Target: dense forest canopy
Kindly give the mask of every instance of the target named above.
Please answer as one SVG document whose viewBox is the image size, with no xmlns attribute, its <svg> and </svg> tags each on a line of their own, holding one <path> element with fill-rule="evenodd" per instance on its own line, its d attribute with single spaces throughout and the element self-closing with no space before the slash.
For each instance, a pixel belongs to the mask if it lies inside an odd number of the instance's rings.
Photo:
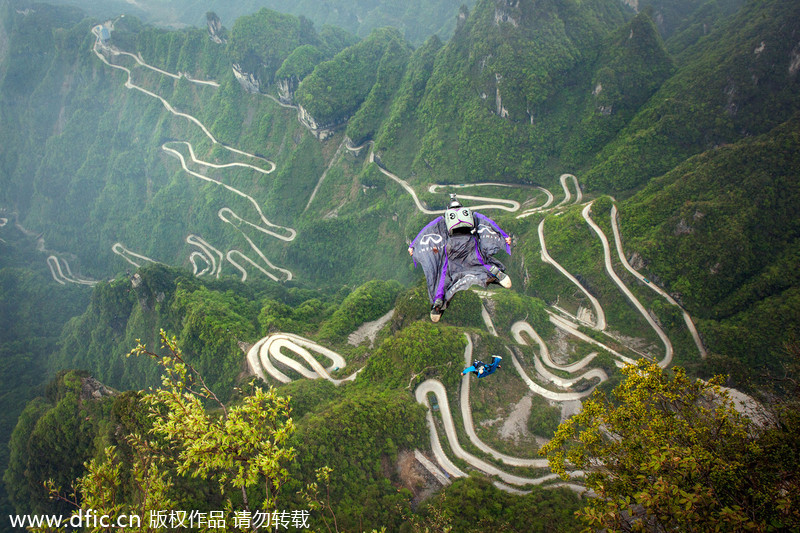
<svg viewBox="0 0 800 533">
<path fill-rule="evenodd" d="M 72 6 L 0 0 L 0 336 L 2 513 L 69 513 L 73 507 L 46 489 L 78 483 L 88 503 L 114 489 L 127 510 L 159 501 L 216 512 L 230 500 L 247 509 L 311 509 L 313 528 L 412 530 L 574 531 L 578 508 L 587 523 L 613 528 L 577 495 L 603 475 L 556 480 L 538 451 L 593 393 L 589 423 L 633 403 L 627 362 L 649 359 L 653 379 L 678 386 L 702 408 L 706 389 L 691 379 L 723 374 L 722 383 L 761 398 L 776 424 L 759 428 L 736 417 L 727 450 L 739 455 L 745 433 L 760 444 L 740 456 L 759 488 L 742 505 L 762 524 L 791 527 L 798 519 L 785 495 L 797 493 L 796 387 L 800 300 L 797 270 L 800 148 L 800 3 L 777 0 L 654 0 L 633 5 L 612 0 L 480 0 L 457 6 L 450 2 L 264 3 L 213 4 L 194 18 L 191 2 L 99 3 L 86 12 Z M 493 220 L 512 236 L 512 255 L 498 254 L 514 284 L 509 291 L 492 286 L 457 293 L 439 323 L 431 323 L 423 275 L 406 252 L 409 241 L 448 203 L 448 192 Z M 270 406 L 281 425 L 279 469 L 254 467 L 260 482 L 234 481 L 235 446 L 246 442 L 255 459 L 263 450 L 235 427 L 262 428 L 252 405 Z M 725 515 L 738 524 L 741 509 L 726 510 L 744 485 L 721 479 L 729 494 L 694 514 L 684 513 L 693 484 L 669 477 L 686 495 L 681 505 L 662 500 L 668 493 L 615 484 L 613 496 L 668 510 L 673 525 Z M 502 368 L 486 380 L 460 374 L 465 365 L 502 355 Z M 178 404 L 148 389 L 184 390 L 186 375 L 196 379 Z M 680 467 L 689 477 L 711 465 L 682 457 Z M 193 417 L 171 426 L 169 412 L 191 405 Z M 182 464 L 199 468 L 219 489 L 181 472 Z M 641 446 L 648 450 L 679 445 L 658 435 Z M 558 445 L 570 449 L 579 433 L 561 429 Z M 658 412 L 668 420 L 679 411 L 670 406 Z M 205 439 L 184 438 L 201 425 Z M 208 455 L 190 459 L 202 441 Z M 147 464 L 149 478 L 130 474 Z M 701 409 L 680 416 L 711 416 Z"/>
</svg>

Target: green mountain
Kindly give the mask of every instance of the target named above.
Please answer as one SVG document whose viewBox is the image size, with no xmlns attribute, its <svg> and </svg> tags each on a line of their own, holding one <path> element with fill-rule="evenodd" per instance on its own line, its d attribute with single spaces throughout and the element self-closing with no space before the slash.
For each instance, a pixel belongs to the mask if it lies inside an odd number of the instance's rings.
<svg viewBox="0 0 800 533">
<path fill-rule="evenodd" d="M 646 13 L 656 24 L 660 32 L 664 37 L 684 42 L 690 38 L 696 39 L 713 31 L 721 20 L 734 13 L 745 3 L 740 0 L 699 1 L 695 0 L 645 0 L 641 2 L 625 2 L 635 7 L 637 11 Z M 679 53 L 677 46 L 675 51 Z"/>
<path fill-rule="evenodd" d="M 797 255 L 798 221 L 793 207 L 799 199 L 795 177 L 798 166 L 798 120 L 797 116 L 769 132 L 706 152 L 691 158 L 665 175 L 653 180 L 622 209 L 623 232 L 638 236 L 634 246 L 650 263 L 647 267 L 657 279 L 670 279 L 673 292 L 702 320 L 700 324 L 708 343 L 718 352 L 740 360 L 745 368 L 768 367 L 777 372 L 786 356 L 785 343 L 791 342 L 797 327 L 793 319 L 797 314 L 795 259 Z M 693 258 L 685 262 L 675 262 L 674 257 Z"/>
<path fill-rule="evenodd" d="M 691 156 L 722 145 L 736 142 L 746 137 L 765 133 L 790 119 L 797 111 L 797 49 L 791 38 L 792 24 L 784 24 L 794 16 L 794 6 L 781 3 L 758 4 L 748 3 L 722 27 L 687 50 L 685 63 L 660 89 L 614 141 L 608 144 L 597 156 L 596 163 L 586 176 L 588 187 L 617 190 L 630 189 L 664 173 Z M 685 119 L 690 116 L 692 123 L 686 124 Z"/>
<path fill-rule="evenodd" d="M 318 64 L 308 76 L 303 79 L 295 95 L 296 101 L 321 125 L 330 125 L 340 123 L 348 119 L 359 109 L 360 114 L 353 120 L 357 123 L 369 120 L 368 116 L 376 113 L 375 106 L 384 107 L 392 92 L 392 87 L 397 85 L 401 74 L 410 55 L 410 48 L 397 31 L 388 28 L 374 31 L 370 36 L 336 55 L 332 60 Z"/>
<path fill-rule="evenodd" d="M 204 27 L 208 21 L 205 14 L 212 12 L 217 15 L 216 20 L 229 27 L 242 17 L 247 16 L 264 8 L 305 18 L 311 21 L 318 27 L 329 26 L 343 29 L 360 37 L 366 37 L 375 29 L 387 26 L 396 27 L 411 43 L 420 44 L 434 33 L 444 40 L 451 36 L 455 27 L 455 16 L 462 3 L 450 0 L 393 2 L 374 0 L 362 0 L 358 2 L 347 2 L 336 0 L 321 2 L 307 0 L 290 2 L 285 0 L 242 0 L 235 2 L 222 1 L 198 2 L 194 0 L 173 0 L 166 2 L 144 0 L 134 3 L 117 0 L 104 0 L 96 1 L 80 0 L 64 1 L 56 0 L 53 4 L 64 3 L 79 7 L 93 17 L 100 18 L 115 17 L 122 13 L 134 16 L 149 24 L 171 29 L 184 29 L 188 27 Z M 474 0 L 465 4 L 472 6 Z"/>
<path fill-rule="evenodd" d="M 586 3 L 579 9 L 572 3 L 511 3 L 479 2 L 470 16 L 463 10 L 456 34 L 437 56 L 424 93 L 411 116 L 390 118 L 401 123 L 396 126 L 419 140 L 412 153 L 394 153 L 394 144 L 404 146 L 402 138 L 391 137 L 391 144 L 378 137 L 376 143 L 385 161 L 407 175 L 412 172 L 422 180 L 443 182 L 478 181 L 488 178 L 530 184 L 532 173 L 546 169 L 553 154 L 561 150 L 563 143 L 557 139 L 563 116 L 557 116 L 566 106 L 572 109 L 583 96 L 573 91 L 568 97 L 559 89 L 579 78 L 588 83 L 589 72 L 597 58 L 594 51 L 613 29 L 624 22 L 623 10 L 608 2 Z"/>
<path fill-rule="evenodd" d="M 660 1 L 627 6 L 613 0 L 480 0 L 451 14 L 452 34 L 440 31 L 439 5 L 397 7 L 392 27 L 384 27 L 387 5 L 354 5 L 365 14 L 357 26 L 327 27 L 338 7 L 324 3 L 318 19 L 278 5 L 208 19 L 212 28 L 169 30 L 148 25 L 128 14 L 90 18 L 76 8 L 0 0 L 0 358 L 3 367 L 2 434 L 13 438 L 1 455 L 8 497 L 2 510 L 55 512 L 39 489 L 46 473 L 66 482 L 109 443 L 125 447 L 124 432 L 148 429 L 147 414 L 127 392 L 92 404 L 78 392 L 90 375 L 112 390 L 138 390 L 159 384 L 160 368 L 147 358 L 125 358 L 138 339 L 155 348 L 166 329 L 223 402 L 236 403 L 252 375 L 292 397 L 300 458 L 284 495 L 288 504 L 302 506 L 296 494 L 323 464 L 333 467 L 332 505 L 343 529 L 435 527 L 448 517 L 452 526 L 541 531 L 548 520 L 517 529 L 518 513 L 545 516 L 572 531 L 578 500 L 570 491 L 520 485 L 530 494 L 515 497 L 506 478 L 489 476 L 495 467 L 527 480 L 547 474 L 540 466 L 509 466 L 474 442 L 460 411 L 460 376 L 466 345 L 484 360 L 503 353 L 503 370 L 473 388 L 470 402 L 479 440 L 507 455 L 531 460 L 569 408 L 561 393 L 583 398 L 596 386 L 609 391 L 621 378 L 616 362 L 644 357 L 689 368 L 698 377 L 727 372 L 732 386 L 754 391 L 769 385 L 790 366 L 800 323 L 797 274 L 798 236 L 800 5 L 788 1 Z M 447 201 L 450 192 L 495 220 L 513 236 L 513 255 L 501 256 L 513 281 L 513 289 L 459 292 L 439 324 L 430 324 L 422 276 L 406 255 L 407 244 Z M 484 472 L 443 488 L 414 458 L 414 450 L 434 457 L 423 403 L 436 396 L 436 424 L 443 425 L 443 399 L 436 393 L 413 395 L 428 378 L 441 382 L 466 451 L 485 462 L 473 468 L 447 444 L 445 452 L 460 470 Z M 298 335 L 345 358 L 327 370 L 334 379 L 356 378 L 335 386 L 279 360 L 276 375 L 245 356 L 252 346 L 276 334 Z M 186 501 L 223 505 L 195 481 L 185 480 Z M 459 501 L 504 501 L 500 507 L 472 509 L 456 520 Z M 548 363 L 522 321 L 557 355 Z M 65 449 L 57 449 L 53 435 L 72 433 Z M 330 363 L 324 352 L 315 352 L 313 368 Z M 610 241 L 609 274 L 600 232 Z M 511 354 L 533 378 L 521 379 Z M 622 245 L 615 252 L 614 229 L 618 222 Z M 59 453 L 76 463 L 58 469 Z M 585 361 L 587 374 L 566 369 Z"/>
</svg>

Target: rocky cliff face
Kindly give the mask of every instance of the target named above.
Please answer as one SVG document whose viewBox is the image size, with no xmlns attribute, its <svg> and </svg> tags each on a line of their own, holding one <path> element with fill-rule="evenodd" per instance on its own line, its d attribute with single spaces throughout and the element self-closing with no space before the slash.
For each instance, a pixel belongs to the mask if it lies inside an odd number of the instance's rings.
<svg viewBox="0 0 800 533">
<path fill-rule="evenodd" d="M 90 376 L 91 377 L 85 377 L 81 379 L 81 386 L 80 399 L 83 401 L 92 400 L 96 400 L 106 396 L 111 396 L 116 393 L 107 387 L 95 378 Z"/>
<path fill-rule="evenodd" d="M 278 97 L 281 102 L 285 104 L 294 104 L 294 93 L 299 84 L 299 79 L 295 76 L 291 77 L 277 80 L 276 86 L 278 93 Z"/>
<path fill-rule="evenodd" d="M 206 17 L 207 21 L 207 26 L 209 34 L 212 40 L 217 43 L 221 44 L 227 42 L 223 35 L 223 29 L 221 21 L 217 15 L 213 12 L 209 12 Z"/>
<path fill-rule="evenodd" d="M 239 64 L 233 64 L 232 69 L 235 77 L 240 84 L 247 92 L 255 94 L 260 93 L 260 81 L 251 73 L 245 72 Z"/>
<path fill-rule="evenodd" d="M 495 25 L 499 25 L 501 23 L 507 23 L 517 27 L 519 24 L 519 15 L 518 11 L 519 5 L 519 0 L 498 0 L 495 5 L 495 10 L 494 19 Z"/>
<path fill-rule="evenodd" d="M 500 91 L 500 83 L 503 77 L 500 73 L 495 73 L 496 85 L 496 108 L 495 113 L 502 118 L 508 118 L 509 113 L 507 109 L 503 106 Z"/>
<path fill-rule="evenodd" d="M 318 140 L 324 140 L 330 137 L 334 134 L 334 130 L 326 125 L 318 123 L 310 113 L 306 109 L 299 105 L 298 106 L 300 120 Z"/>
</svg>

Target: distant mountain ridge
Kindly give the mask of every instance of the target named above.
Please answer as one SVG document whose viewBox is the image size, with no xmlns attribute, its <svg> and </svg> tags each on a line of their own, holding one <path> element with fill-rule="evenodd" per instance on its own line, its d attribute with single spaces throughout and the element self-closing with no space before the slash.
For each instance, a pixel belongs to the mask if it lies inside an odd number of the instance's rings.
<svg viewBox="0 0 800 533">
<path fill-rule="evenodd" d="M 475 1 L 459 2 L 453 0 L 405 1 L 401 3 L 382 0 L 363 0 L 356 2 L 333 0 L 318 1 L 312 0 L 293 1 L 279 0 L 241 0 L 234 2 L 213 0 L 209 2 L 198 2 L 194 0 L 172 0 L 165 2 L 154 0 L 141 0 L 134 2 L 119 0 L 54 0 L 53 4 L 65 3 L 80 7 L 91 16 L 99 18 L 110 18 L 125 13 L 138 18 L 149 24 L 169 29 L 199 28 L 206 26 L 206 12 L 215 12 L 224 25 L 231 27 L 237 19 L 265 8 L 310 20 L 318 27 L 335 26 L 360 37 L 366 37 L 374 29 L 389 26 L 397 28 L 405 38 L 414 43 L 420 44 L 431 35 L 435 34 L 445 40 L 451 36 L 455 26 L 455 17 L 460 6 L 464 4 L 471 6 Z"/>
</svg>

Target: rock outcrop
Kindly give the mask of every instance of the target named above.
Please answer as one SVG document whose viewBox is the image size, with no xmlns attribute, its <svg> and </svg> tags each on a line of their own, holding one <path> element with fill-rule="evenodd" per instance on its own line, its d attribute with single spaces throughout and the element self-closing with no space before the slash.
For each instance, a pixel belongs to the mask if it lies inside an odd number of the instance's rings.
<svg viewBox="0 0 800 533">
<path fill-rule="evenodd" d="M 211 39 L 218 44 L 223 44 L 227 42 L 223 35 L 223 29 L 221 21 L 215 12 L 208 12 L 206 16 L 208 31 Z"/>
<path fill-rule="evenodd" d="M 299 119 L 318 140 L 325 140 L 333 135 L 334 131 L 330 125 L 322 124 L 318 123 L 310 113 L 306 109 L 299 105 L 298 104 Z"/>
<path fill-rule="evenodd" d="M 242 87 L 249 93 L 258 94 L 260 93 L 260 81 L 252 74 L 244 71 L 239 64 L 233 64 L 232 69 L 235 77 Z"/>
<path fill-rule="evenodd" d="M 91 377 L 85 377 L 81 379 L 81 388 L 80 399 L 83 401 L 92 400 L 96 400 L 106 396 L 111 396 L 115 394 L 115 392 L 108 388 L 95 378 L 90 376 Z"/>
<path fill-rule="evenodd" d="M 277 80 L 276 85 L 279 100 L 284 104 L 291 105 L 294 103 L 294 93 L 299 85 L 299 79 L 295 76 L 284 78 Z"/>
<path fill-rule="evenodd" d="M 516 27 L 520 24 L 514 12 L 518 10 L 519 0 L 503 0 L 496 2 L 494 20 L 495 25 L 499 25 L 501 23 L 507 23 Z"/>
</svg>

